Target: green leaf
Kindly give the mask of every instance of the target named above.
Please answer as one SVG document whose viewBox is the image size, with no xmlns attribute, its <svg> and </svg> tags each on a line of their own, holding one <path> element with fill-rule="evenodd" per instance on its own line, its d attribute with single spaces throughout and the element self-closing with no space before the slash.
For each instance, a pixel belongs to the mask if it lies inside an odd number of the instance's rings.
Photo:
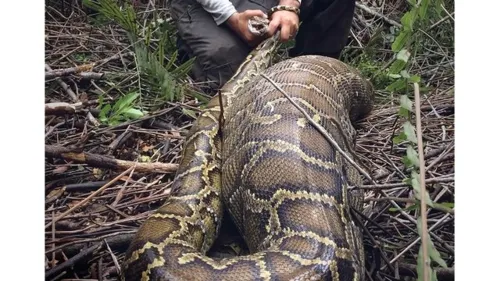
<svg viewBox="0 0 500 281">
<path fill-rule="evenodd" d="M 411 56 L 410 52 L 406 49 L 401 49 L 397 54 L 396 58 L 398 59 L 396 60 L 400 60 L 406 63 L 410 57 Z"/>
<path fill-rule="evenodd" d="M 402 107 L 400 107 L 398 113 L 401 116 L 407 118 L 409 118 L 410 115 L 408 110 Z"/>
<path fill-rule="evenodd" d="M 450 209 L 454 208 L 454 203 L 452 202 L 442 202 L 444 203 L 439 203 L 439 205 L 440 205 L 447 208 L 452 208 Z"/>
<path fill-rule="evenodd" d="M 416 136 L 414 127 L 410 122 L 406 121 L 403 125 L 403 130 L 405 134 L 406 135 L 408 140 L 416 144 L 417 144 L 417 138 Z"/>
<path fill-rule="evenodd" d="M 397 52 L 401 50 L 406 44 L 410 38 L 411 37 L 411 33 L 407 30 L 404 30 L 400 32 L 394 41 L 391 46 L 391 48 L 393 52 Z"/>
<path fill-rule="evenodd" d="M 436 270 L 435 270 L 431 268 L 432 272 L 431 273 L 432 277 L 431 275 L 431 281 L 438 281 L 437 277 L 437 273 Z"/>
<path fill-rule="evenodd" d="M 122 113 L 126 116 L 133 119 L 137 119 L 143 117 L 144 115 L 145 114 L 141 111 L 137 109 L 133 108 L 130 108 L 126 110 Z"/>
<path fill-rule="evenodd" d="M 387 90 L 391 92 L 396 92 L 406 88 L 407 86 L 407 82 L 403 79 L 399 79 L 386 87 L 386 91 Z"/>
<path fill-rule="evenodd" d="M 390 73 L 387 75 L 391 78 L 397 78 L 395 79 L 401 78 L 401 75 L 399 74 Z"/>
<path fill-rule="evenodd" d="M 428 232 L 427 233 L 427 250 L 430 258 L 441 266 L 447 269 L 447 265 L 445 261 L 441 258 L 440 254 L 435 247 Z M 418 234 L 422 237 L 423 230 L 422 227 L 422 220 L 420 216 L 417 219 L 417 228 Z"/>
<path fill-rule="evenodd" d="M 418 8 L 418 12 L 420 19 L 424 20 L 428 9 L 429 3 L 431 1 L 427 0 L 421 0 L 420 5 Z"/>
<path fill-rule="evenodd" d="M 396 74 L 400 73 L 401 69 L 402 71 L 406 65 L 406 62 L 403 61 L 398 59 L 399 60 L 396 60 L 392 63 L 390 68 L 389 69 L 389 73 L 394 74 Z"/>
<path fill-rule="evenodd" d="M 442 0 L 434 0 L 433 3 L 434 1 L 433 5 L 432 5 L 439 18 L 442 18 L 443 6 L 442 8 L 443 2 Z"/>
<path fill-rule="evenodd" d="M 407 137 L 405 133 L 403 132 L 401 132 L 401 133 L 393 138 L 393 142 L 396 144 L 399 144 L 407 140 Z"/>
<path fill-rule="evenodd" d="M 422 219 L 420 215 L 417 219 L 417 231 L 420 237 L 422 237 Z"/>
<path fill-rule="evenodd" d="M 104 99 L 103 95 L 99 95 L 98 100 L 98 108 L 101 109 L 103 105 Z"/>
<path fill-rule="evenodd" d="M 416 204 L 412 204 L 414 205 L 411 205 L 405 208 L 401 208 L 406 211 L 408 211 L 406 212 L 412 211 L 418 208 L 418 205 Z M 391 212 L 395 212 L 399 211 L 399 209 L 394 207 L 392 207 L 388 209 Z"/>
<path fill-rule="evenodd" d="M 407 154 L 406 156 L 408 160 L 409 160 L 411 164 L 417 168 L 418 168 L 420 163 L 419 162 L 418 154 L 417 153 L 411 145 L 407 146 L 407 151 L 406 149 Z"/>
<path fill-rule="evenodd" d="M 400 98 L 400 103 L 401 107 L 409 111 L 412 111 L 412 102 L 408 97 L 407 95 L 401 95 Z"/>
<path fill-rule="evenodd" d="M 165 69 L 170 70 L 174 64 L 174 62 L 176 62 L 178 55 L 178 51 L 176 50 L 172 55 L 166 67 L 165 68 Z"/>
<path fill-rule="evenodd" d="M 417 260 L 417 273 L 418 277 L 417 281 L 423 281 L 425 280 L 424 275 L 424 266 L 426 266 L 424 262 L 423 250 L 423 246 L 421 242 L 421 247 L 420 245 L 419 250 Z"/>
<path fill-rule="evenodd" d="M 413 76 L 409 77 L 409 82 L 412 83 L 420 83 L 421 79 L 420 76 L 416 75 L 411 75 Z"/>
<path fill-rule="evenodd" d="M 416 5 L 416 0 L 408 0 L 408 1 L 411 5 L 413 7 L 417 6 Z"/>
<path fill-rule="evenodd" d="M 404 79 L 409 79 L 410 77 L 409 73 L 405 70 L 402 70 L 400 73 L 401 77 L 406 78 Z"/>
<path fill-rule="evenodd" d="M 419 198 L 420 196 L 420 181 L 419 174 L 413 171 L 412 172 L 411 181 L 411 185 L 413 189 L 416 193 Z M 416 175 L 413 174 L 415 173 Z"/>
<path fill-rule="evenodd" d="M 107 120 L 108 113 L 110 112 L 111 108 L 110 104 L 106 104 L 101 110 L 99 114 L 99 118 L 102 122 L 106 122 L 104 121 Z"/>
<path fill-rule="evenodd" d="M 113 107 L 114 111 L 119 112 L 126 108 L 126 107 L 130 107 L 135 99 L 139 96 L 139 94 L 135 92 L 132 92 L 123 97 L 122 97 L 117 101 Z"/>
<path fill-rule="evenodd" d="M 406 184 L 411 185 L 412 184 L 411 181 L 411 177 L 409 178 L 405 178 L 402 182 Z"/>
<path fill-rule="evenodd" d="M 446 268 L 447 268 L 447 265 L 445 261 L 441 258 L 440 254 L 435 247 L 431 239 L 428 239 L 428 249 L 429 255 L 431 259 L 432 260 L 440 265 L 441 267 Z M 430 238 L 430 234 L 428 237 Z"/>
<path fill-rule="evenodd" d="M 416 199 L 421 200 L 422 200 L 422 198 L 420 188 L 420 176 L 417 172 L 413 171 L 412 170 L 412 175 L 411 184 L 415 193 L 415 195 Z M 430 196 L 427 190 L 425 188 L 425 191 L 424 200 L 427 205 L 431 207 L 435 207 L 434 203 L 430 197 Z"/>
<path fill-rule="evenodd" d="M 427 93 L 434 88 L 432 87 L 420 87 L 420 93 Z"/>
<path fill-rule="evenodd" d="M 417 13 L 417 9 L 413 9 L 408 12 L 405 13 L 401 19 L 401 24 L 402 24 L 405 31 L 413 31 L 413 26 L 416 20 Z"/>
<path fill-rule="evenodd" d="M 183 114 L 187 115 L 194 119 L 197 119 L 196 113 L 192 110 L 184 108 L 182 110 Z"/>
</svg>

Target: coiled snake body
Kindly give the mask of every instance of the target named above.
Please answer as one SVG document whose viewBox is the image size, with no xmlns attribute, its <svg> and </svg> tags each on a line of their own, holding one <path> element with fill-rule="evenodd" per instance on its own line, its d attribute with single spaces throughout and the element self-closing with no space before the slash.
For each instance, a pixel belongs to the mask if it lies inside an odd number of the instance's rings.
<svg viewBox="0 0 500 281">
<path fill-rule="evenodd" d="M 270 67 L 271 54 L 277 43 L 277 36 L 266 40 L 253 51 L 234 76 L 221 90 L 221 98 L 214 97 L 193 126 L 186 140 L 181 162 L 168 199 L 140 228 L 126 255 L 123 267 L 123 275 L 125 280 L 306 280 L 363 280 L 364 257 L 360 231 L 353 222 L 349 211 L 349 207 L 359 207 L 362 194 L 350 194 L 347 187 L 360 184 L 359 174 L 287 98 L 261 74 L 273 80 L 320 125 L 324 127 L 346 153 L 352 156 L 350 147 L 354 139 L 354 130 L 350 121 L 366 115 L 371 110 L 373 95 L 371 85 L 354 70 L 337 60 L 319 56 L 303 56 L 287 60 Z M 250 249 L 251 255 L 226 258 L 212 258 L 205 255 L 215 240 L 223 219 L 224 208 L 228 211 Z M 224 124 L 220 124 L 221 100 L 223 104 Z"/>
</svg>

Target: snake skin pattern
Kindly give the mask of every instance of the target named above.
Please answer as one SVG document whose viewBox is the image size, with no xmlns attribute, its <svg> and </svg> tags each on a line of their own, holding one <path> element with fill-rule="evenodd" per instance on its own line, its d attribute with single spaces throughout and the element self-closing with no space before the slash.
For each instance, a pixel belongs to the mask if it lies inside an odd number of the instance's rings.
<svg viewBox="0 0 500 281">
<path fill-rule="evenodd" d="M 272 55 L 278 40 L 276 35 L 262 43 L 256 48 L 222 89 L 220 96 L 214 97 L 194 124 L 186 139 L 181 162 L 168 199 L 139 229 L 125 256 L 122 275 L 124 280 L 193 280 L 197 281 L 216 280 L 266 281 L 283 280 L 364 280 L 364 256 L 361 231 L 353 222 L 349 208 L 359 208 L 362 201 L 362 193 L 351 193 L 347 188 L 361 183 L 360 175 L 286 97 L 260 74 L 268 76 L 296 101 L 315 121 L 326 129 L 347 154 L 351 155 L 355 132 L 351 122 L 368 114 L 372 108 L 373 94 L 371 85 L 352 68 L 335 59 L 318 56 L 304 56 L 286 60 L 270 67 Z M 250 255 L 225 258 L 213 258 L 205 255 L 217 237 L 222 221 L 226 208 L 250 250 Z"/>
</svg>

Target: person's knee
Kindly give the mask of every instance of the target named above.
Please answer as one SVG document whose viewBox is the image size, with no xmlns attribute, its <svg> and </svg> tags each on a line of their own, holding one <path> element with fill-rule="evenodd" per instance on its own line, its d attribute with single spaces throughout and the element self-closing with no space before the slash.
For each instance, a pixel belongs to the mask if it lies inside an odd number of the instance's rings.
<svg viewBox="0 0 500 281">
<path fill-rule="evenodd" d="M 208 44 L 204 47 L 203 54 L 199 57 L 203 70 L 206 74 L 207 79 L 215 83 L 214 86 L 219 87 L 223 86 L 234 74 L 239 66 L 244 60 L 250 51 L 248 46 L 247 46 L 236 37 L 228 40 L 216 40 L 210 44 Z"/>
</svg>

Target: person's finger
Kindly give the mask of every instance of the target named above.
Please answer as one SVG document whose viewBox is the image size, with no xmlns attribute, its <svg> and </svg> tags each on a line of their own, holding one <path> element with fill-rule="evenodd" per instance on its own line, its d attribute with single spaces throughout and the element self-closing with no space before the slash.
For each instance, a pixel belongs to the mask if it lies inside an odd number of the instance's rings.
<svg viewBox="0 0 500 281">
<path fill-rule="evenodd" d="M 290 25 L 282 25 L 281 28 L 281 41 L 285 42 L 289 40 L 291 36 L 291 34 Z"/>
<path fill-rule="evenodd" d="M 277 17 L 276 17 L 269 23 L 268 28 L 268 32 L 269 36 L 273 36 L 276 32 L 280 24 L 280 19 Z"/>
</svg>

